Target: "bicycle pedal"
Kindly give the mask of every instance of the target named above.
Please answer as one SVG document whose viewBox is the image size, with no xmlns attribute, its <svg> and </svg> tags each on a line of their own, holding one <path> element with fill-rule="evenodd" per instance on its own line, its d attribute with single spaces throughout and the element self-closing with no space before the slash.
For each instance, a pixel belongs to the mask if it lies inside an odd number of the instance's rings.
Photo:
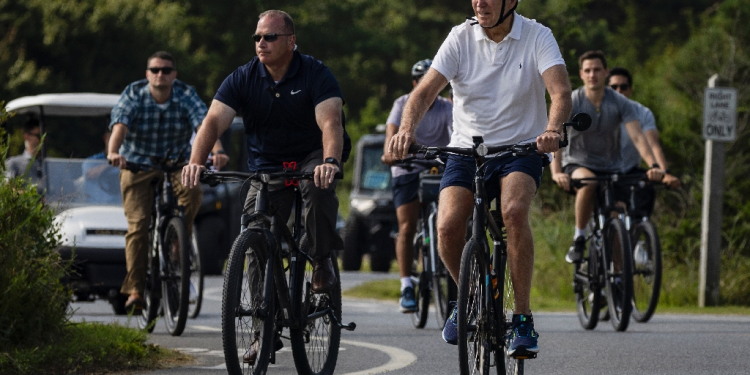
<svg viewBox="0 0 750 375">
<path fill-rule="evenodd" d="M 524 355 L 519 355 L 512 358 L 514 358 L 518 360 L 521 359 L 534 359 L 538 356 L 537 355 L 536 353 L 531 353 Z"/>
</svg>

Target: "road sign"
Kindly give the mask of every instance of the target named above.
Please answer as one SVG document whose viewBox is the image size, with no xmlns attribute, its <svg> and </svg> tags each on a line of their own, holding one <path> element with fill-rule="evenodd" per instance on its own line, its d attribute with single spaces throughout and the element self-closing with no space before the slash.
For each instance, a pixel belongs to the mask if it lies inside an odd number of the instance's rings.
<svg viewBox="0 0 750 375">
<path fill-rule="evenodd" d="M 736 89 L 723 87 L 724 88 L 706 88 L 704 96 L 703 134 L 703 138 L 707 140 L 730 142 L 736 140 L 737 100 L 737 93 Z"/>
</svg>

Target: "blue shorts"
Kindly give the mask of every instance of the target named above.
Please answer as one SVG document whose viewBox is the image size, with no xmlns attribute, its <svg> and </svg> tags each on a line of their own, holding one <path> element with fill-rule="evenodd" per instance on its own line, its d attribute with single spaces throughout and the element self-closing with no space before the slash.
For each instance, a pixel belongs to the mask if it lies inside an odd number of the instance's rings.
<svg viewBox="0 0 750 375">
<path fill-rule="evenodd" d="M 394 206 L 397 208 L 402 205 L 418 200 L 419 184 L 419 173 L 411 173 L 409 174 L 396 177 L 392 180 L 393 190 L 393 196 Z"/>
<path fill-rule="evenodd" d="M 537 190 L 540 184 L 543 170 L 543 161 L 542 157 L 536 155 L 522 156 L 514 156 L 511 154 L 508 154 L 490 159 L 486 162 L 485 185 L 486 196 L 489 201 L 498 197 L 500 192 L 499 179 L 513 172 L 522 172 L 532 177 L 536 184 Z M 449 186 L 458 186 L 467 188 L 473 192 L 473 183 L 476 171 L 476 165 L 473 157 L 457 155 L 449 155 L 441 183 L 440 188 L 441 190 Z"/>
</svg>

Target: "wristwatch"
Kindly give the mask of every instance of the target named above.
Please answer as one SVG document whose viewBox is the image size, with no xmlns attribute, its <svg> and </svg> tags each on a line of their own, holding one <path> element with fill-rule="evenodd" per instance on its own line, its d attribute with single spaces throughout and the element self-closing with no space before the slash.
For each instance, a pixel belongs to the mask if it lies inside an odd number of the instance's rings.
<svg viewBox="0 0 750 375">
<path fill-rule="evenodd" d="M 659 169 L 660 167 L 661 166 L 657 163 L 655 163 L 651 165 L 651 168 L 655 168 Z"/>
<path fill-rule="evenodd" d="M 324 163 L 328 163 L 336 165 L 340 170 L 341 166 L 339 162 L 336 158 L 332 157 L 327 157 L 329 158 L 324 159 Z"/>
</svg>

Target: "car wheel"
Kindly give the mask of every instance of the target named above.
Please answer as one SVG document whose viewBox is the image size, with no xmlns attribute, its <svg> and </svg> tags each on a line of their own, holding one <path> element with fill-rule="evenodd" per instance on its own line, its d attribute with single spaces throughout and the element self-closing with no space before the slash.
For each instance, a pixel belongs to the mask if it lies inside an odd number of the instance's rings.
<svg viewBox="0 0 750 375">
<path fill-rule="evenodd" d="M 388 272 L 390 269 L 391 263 L 395 255 L 395 241 L 390 235 L 390 230 L 388 229 L 382 228 L 371 236 L 370 242 L 372 243 L 370 255 L 371 270 L 375 272 Z"/>
<path fill-rule="evenodd" d="M 362 257 L 363 252 L 361 248 L 361 243 L 366 240 L 363 235 L 363 231 L 361 221 L 356 214 L 352 212 L 348 218 L 343 229 L 343 236 L 344 247 L 342 259 L 342 263 L 344 271 L 357 271 L 361 269 Z"/>
<path fill-rule="evenodd" d="M 216 216 L 209 216 L 198 221 L 194 227 L 197 232 L 197 240 L 199 249 L 201 265 L 205 275 L 221 275 L 223 266 L 226 257 L 225 251 L 227 240 L 227 227 L 222 219 Z"/>
</svg>

